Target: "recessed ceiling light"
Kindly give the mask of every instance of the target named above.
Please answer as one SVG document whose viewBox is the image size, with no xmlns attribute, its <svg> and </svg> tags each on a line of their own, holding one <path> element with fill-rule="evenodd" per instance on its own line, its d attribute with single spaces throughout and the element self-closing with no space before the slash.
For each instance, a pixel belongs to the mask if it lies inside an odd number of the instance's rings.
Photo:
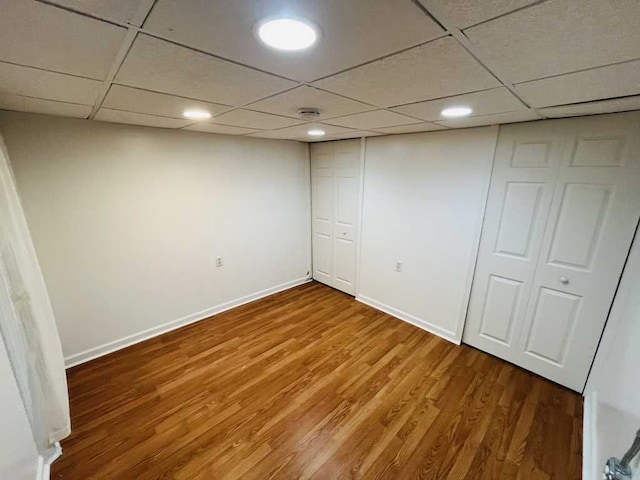
<svg viewBox="0 0 640 480">
<path fill-rule="evenodd" d="M 205 120 L 211 118 L 212 114 L 208 112 L 203 110 L 185 110 L 182 115 L 186 118 L 194 120 Z"/>
<path fill-rule="evenodd" d="M 313 136 L 317 137 L 324 136 L 326 132 L 324 130 L 320 129 L 312 129 L 307 132 L 309 136 Z"/>
<path fill-rule="evenodd" d="M 280 18 L 261 22 L 256 26 L 257 36 L 267 45 L 279 50 L 290 51 L 294 51 L 306 49 L 312 46 L 317 40 L 319 36 L 319 29 L 307 21 L 303 21 L 290 18 Z"/>
<path fill-rule="evenodd" d="M 452 107 L 441 110 L 441 115 L 445 117 L 461 117 L 470 115 L 472 113 L 472 109 L 464 106 L 458 107 Z"/>
</svg>

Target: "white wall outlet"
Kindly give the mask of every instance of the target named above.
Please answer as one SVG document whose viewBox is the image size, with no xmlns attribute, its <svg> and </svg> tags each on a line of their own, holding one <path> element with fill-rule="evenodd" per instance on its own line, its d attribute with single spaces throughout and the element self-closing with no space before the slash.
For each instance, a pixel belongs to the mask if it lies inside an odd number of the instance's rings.
<svg viewBox="0 0 640 480">
<path fill-rule="evenodd" d="M 395 271 L 398 272 L 402 272 L 403 268 L 403 262 L 397 261 L 396 264 Z"/>
<path fill-rule="evenodd" d="M 216 267 L 222 267 L 223 265 L 223 261 L 222 257 L 218 256 L 217 258 L 216 256 L 215 263 Z"/>
</svg>

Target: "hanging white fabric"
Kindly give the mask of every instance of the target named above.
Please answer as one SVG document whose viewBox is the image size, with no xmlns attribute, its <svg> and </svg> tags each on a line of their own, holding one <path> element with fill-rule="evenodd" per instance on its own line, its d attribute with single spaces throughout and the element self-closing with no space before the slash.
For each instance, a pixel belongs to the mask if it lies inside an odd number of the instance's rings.
<svg viewBox="0 0 640 480">
<path fill-rule="evenodd" d="M 4 142 L 0 136 L 0 332 L 5 342 L 11 363 L 38 448 L 43 453 L 53 450 L 55 444 L 70 433 L 70 415 L 64 361 L 59 337 L 51 305 L 20 202 Z"/>
</svg>

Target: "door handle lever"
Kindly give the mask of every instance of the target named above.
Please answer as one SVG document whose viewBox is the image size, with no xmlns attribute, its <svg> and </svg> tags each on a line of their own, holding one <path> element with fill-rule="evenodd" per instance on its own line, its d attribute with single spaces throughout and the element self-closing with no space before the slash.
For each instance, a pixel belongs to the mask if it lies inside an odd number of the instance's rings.
<svg viewBox="0 0 640 480">
<path fill-rule="evenodd" d="M 625 454 L 621 460 L 615 457 L 611 457 L 607 462 L 604 469 L 604 480 L 632 480 L 632 471 L 629 464 L 640 451 L 640 431 L 639 429 L 632 445 L 630 448 Z"/>
</svg>

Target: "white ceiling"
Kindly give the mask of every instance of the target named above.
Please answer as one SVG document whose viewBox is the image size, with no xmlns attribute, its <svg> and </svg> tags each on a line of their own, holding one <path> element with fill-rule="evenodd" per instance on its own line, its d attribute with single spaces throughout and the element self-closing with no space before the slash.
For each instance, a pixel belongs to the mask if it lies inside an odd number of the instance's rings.
<svg viewBox="0 0 640 480">
<path fill-rule="evenodd" d="M 549 0 L 473 27 L 464 32 L 472 42 L 507 75 L 511 82 L 517 83 L 620 62 L 632 60 L 640 55 L 640 2 L 636 0 Z"/>
<path fill-rule="evenodd" d="M 441 111 L 452 103 L 469 106 L 473 111 L 472 115 L 477 116 L 486 115 L 504 112 L 523 110 L 527 109 L 526 105 L 522 102 L 506 88 L 502 87 L 472 93 L 405 105 L 393 108 L 394 111 L 429 121 L 442 120 L 447 120 L 442 116 Z"/>
<path fill-rule="evenodd" d="M 326 123 L 356 129 L 369 129 L 382 128 L 415 123 L 419 123 L 421 121 L 410 117 L 386 110 L 382 109 L 326 120 Z"/>
<path fill-rule="evenodd" d="M 195 100 L 181 98 L 171 95 L 114 84 L 110 88 L 102 105 L 102 107 L 139 113 L 183 119 L 183 111 L 187 109 L 200 109 L 208 111 L 213 115 L 217 115 L 229 111 L 233 107 L 225 105 Z"/>
<path fill-rule="evenodd" d="M 49 5 L 30 0 L 0 0 L 0 61 L 28 66 L 100 80 L 104 79 L 122 43 L 127 32 L 125 28 L 102 22 Z"/>
<path fill-rule="evenodd" d="M 207 0 L 158 0 L 145 22 L 145 28 L 178 42 L 256 68 L 299 81 L 310 81 L 425 42 L 443 34 L 443 29 L 421 11 L 418 6 L 407 0 L 388 0 L 372 2 L 372 0 Z M 255 41 L 253 33 L 253 25 L 266 17 L 293 15 L 311 20 L 321 29 L 322 44 L 308 52 L 281 54 Z M 388 28 L 389 25 L 398 25 L 402 28 Z"/>
<path fill-rule="evenodd" d="M 314 125 L 325 129 L 329 139 L 457 128 L 640 109 L 640 0 L 322 0 L 0 0 L 0 108 L 97 120 L 203 132 L 311 141 L 305 132 Z M 281 15 L 304 17 L 320 26 L 322 40 L 307 52 L 282 53 L 266 48 L 255 39 L 252 27 L 261 19 Z M 463 104 L 474 109 L 472 117 L 446 120 L 440 113 L 443 108 Z M 197 123 L 183 118 L 182 111 L 193 108 L 207 109 L 214 117 Z M 314 107 L 320 110 L 319 124 L 300 121 L 296 112 L 300 107 Z"/>
<path fill-rule="evenodd" d="M 426 1 L 420 0 L 425 8 L 436 7 L 440 8 L 441 12 L 439 16 L 440 20 L 445 20 L 457 28 L 463 29 L 471 26 L 511 12 L 539 1 L 540 0 L 479 0 L 475 1 L 463 0 L 440 0 Z"/>
</svg>

